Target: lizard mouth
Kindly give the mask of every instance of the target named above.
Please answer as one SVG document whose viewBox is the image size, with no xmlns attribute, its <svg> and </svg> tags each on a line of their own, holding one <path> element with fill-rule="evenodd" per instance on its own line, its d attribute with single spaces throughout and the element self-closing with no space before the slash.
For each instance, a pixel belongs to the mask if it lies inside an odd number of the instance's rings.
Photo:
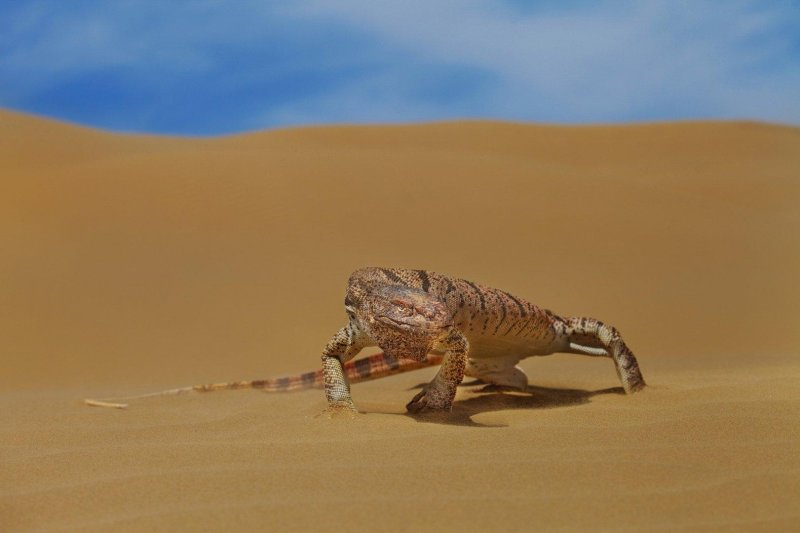
<svg viewBox="0 0 800 533">
<path fill-rule="evenodd" d="M 376 320 L 391 327 L 407 331 L 420 328 L 426 325 L 422 322 L 415 324 L 408 321 L 400 320 L 387 316 L 377 316 Z"/>
<path fill-rule="evenodd" d="M 420 330 L 438 330 L 445 329 L 449 325 L 442 323 L 442 324 L 426 320 L 413 320 L 413 316 L 411 320 L 404 320 L 396 319 L 385 315 L 376 316 L 376 320 L 391 327 L 405 331 Z"/>
</svg>

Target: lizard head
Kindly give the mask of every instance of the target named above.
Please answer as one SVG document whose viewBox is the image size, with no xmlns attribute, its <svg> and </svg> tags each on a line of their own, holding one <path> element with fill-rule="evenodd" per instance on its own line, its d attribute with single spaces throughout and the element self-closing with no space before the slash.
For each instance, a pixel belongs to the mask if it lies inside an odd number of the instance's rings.
<svg viewBox="0 0 800 533">
<path fill-rule="evenodd" d="M 420 289 L 398 286 L 385 286 L 373 290 L 365 297 L 359 320 L 373 340 L 388 354 L 396 357 L 423 360 L 430 351 L 437 340 L 447 333 L 452 324 L 449 314 L 444 304 L 435 297 Z"/>
</svg>

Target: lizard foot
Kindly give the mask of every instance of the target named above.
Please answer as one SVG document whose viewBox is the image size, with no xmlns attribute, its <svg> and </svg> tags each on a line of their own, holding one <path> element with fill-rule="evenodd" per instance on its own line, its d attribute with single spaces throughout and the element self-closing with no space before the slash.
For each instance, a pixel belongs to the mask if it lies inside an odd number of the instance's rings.
<svg viewBox="0 0 800 533">
<path fill-rule="evenodd" d="M 319 417 L 323 417 L 328 419 L 339 418 L 355 419 L 359 413 L 352 402 L 337 402 L 335 403 L 330 403 L 326 409 L 316 416 Z"/>
<path fill-rule="evenodd" d="M 644 389 L 646 385 L 643 379 L 638 379 L 640 380 L 623 383 L 625 391 L 629 394 L 633 393 L 638 392 Z"/>
<path fill-rule="evenodd" d="M 411 413 L 419 413 L 423 411 L 450 411 L 452 406 L 452 401 L 447 396 L 440 394 L 435 394 L 434 391 L 424 389 L 413 397 L 411 401 L 406 405 L 406 409 Z"/>
</svg>

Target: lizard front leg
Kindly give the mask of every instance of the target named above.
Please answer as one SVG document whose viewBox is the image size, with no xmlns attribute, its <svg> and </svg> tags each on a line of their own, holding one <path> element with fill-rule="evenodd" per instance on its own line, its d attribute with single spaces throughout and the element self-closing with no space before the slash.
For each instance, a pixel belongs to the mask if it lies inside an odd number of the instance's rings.
<svg viewBox="0 0 800 533">
<path fill-rule="evenodd" d="M 362 347 L 352 326 L 348 325 L 340 329 L 329 342 L 324 349 L 322 357 L 322 364 L 325 392 L 328 403 L 327 414 L 335 414 L 339 412 L 357 412 L 351 397 L 350 387 L 345 375 L 342 364 L 356 355 Z"/>
<path fill-rule="evenodd" d="M 452 328 L 447 336 L 441 343 L 445 353 L 441 368 L 432 381 L 406 405 L 407 411 L 415 413 L 426 409 L 435 410 L 451 410 L 457 387 L 462 381 L 467 362 L 468 342 L 465 336 L 456 328 Z"/>
</svg>

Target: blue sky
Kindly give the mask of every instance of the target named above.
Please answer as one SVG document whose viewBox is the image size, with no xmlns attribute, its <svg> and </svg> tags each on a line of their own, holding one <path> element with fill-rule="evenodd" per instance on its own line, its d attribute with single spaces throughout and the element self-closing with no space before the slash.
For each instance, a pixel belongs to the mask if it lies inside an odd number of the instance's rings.
<svg viewBox="0 0 800 533">
<path fill-rule="evenodd" d="M 0 106 L 114 130 L 176 134 L 209 135 L 306 124 L 406 122 L 464 118 L 486 118 L 571 124 L 688 119 L 752 119 L 800 125 L 800 4 L 796 1 L 621 1 L 401 0 L 192 1 L 184 0 L 25 0 L 0 3 Z"/>
</svg>

